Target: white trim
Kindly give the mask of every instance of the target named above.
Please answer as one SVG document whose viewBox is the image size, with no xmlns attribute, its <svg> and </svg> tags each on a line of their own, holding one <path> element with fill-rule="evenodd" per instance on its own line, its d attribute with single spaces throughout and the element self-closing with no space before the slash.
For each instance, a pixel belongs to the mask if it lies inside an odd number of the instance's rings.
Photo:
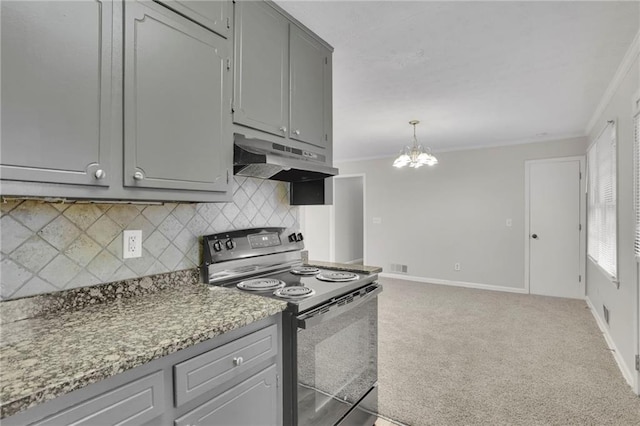
<svg viewBox="0 0 640 426">
<path fill-rule="evenodd" d="M 631 372 L 627 367 L 622 356 L 609 332 L 607 325 L 606 325 L 598 314 L 596 309 L 587 295 L 585 300 L 603 335 L 608 347 L 611 351 L 616 362 L 623 376 L 627 382 L 632 388 L 636 389 L 636 384 L 633 376 Z"/>
<path fill-rule="evenodd" d="M 344 263 L 349 264 L 363 264 L 363 258 L 359 258 L 361 259 L 355 259 L 344 262 Z"/>
<path fill-rule="evenodd" d="M 539 137 L 529 138 L 499 142 L 493 142 L 481 145 L 473 146 L 456 146 L 439 149 L 433 149 L 433 153 L 440 153 L 486 149 L 498 148 L 537 143 L 567 140 L 586 137 L 585 133 L 581 132 L 575 133 L 559 135 L 551 135 L 547 137 Z M 338 165 L 346 163 L 387 159 L 392 160 L 398 156 L 397 151 L 393 154 L 386 154 L 364 157 L 346 158 L 334 159 L 334 165 Z"/>
<path fill-rule="evenodd" d="M 606 108 L 611 101 L 616 92 L 626 75 L 631 69 L 632 64 L 640 54 L 640 31 L 638 31 L 623 58 L 614 76 L 601 99 L 598 105 L 594 111 L 586 127 L 585 132 L 587 135 L 591 132 Z"/>
<path fill-rule="evenodd" d="M 580 255 L 579 266 L 579 272 L 581 276 L 582 296 L 586 298 L 586 231 L 587 227 L 586 218 L 586 175 L 585 171 L 586 165 L 586 158 L 583 154 L 583 156 L 557 157 L 543 159 L 529 160 L 525 160 L 525 207 L 524 212 L 525 216 L 524 221 L 524 251 L 525 255 L 524 264 L 524 284 L 526 293 L 530 293 L 530 241 L 529 236 L 531 232 L 530 227 L 530 165 L 538 163 L 578 161 L 581 175 L 579 182 L 579 218 L 581 229 L 579 232 L 579 251 Z"/>
<path fill-rule="evenodd" d="M 494 291 L 499 291 L 513 293 L 526 294 L 527 290 L 523 288 L 516 288 L 494 285 L 478 283 L 467 282 L 446 280 L 434 278 L 427 278 L 402 274 L 398 274 L 381 272 L 378 276 L 385 278 L 399 279 L 403 280 L 426 283 L 459 287 L 471 288 Z"/>
</svg>

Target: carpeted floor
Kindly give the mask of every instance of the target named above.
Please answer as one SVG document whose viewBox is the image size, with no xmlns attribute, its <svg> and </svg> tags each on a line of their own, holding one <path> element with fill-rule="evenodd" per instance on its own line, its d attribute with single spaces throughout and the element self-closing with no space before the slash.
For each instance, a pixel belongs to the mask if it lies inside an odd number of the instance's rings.
<svg viewBox="0 0 640 426">
<path fill-rule="evenodd" d="M 640 400 L 624 380 L 585 301 L 506 293 L 436 285 L 380 278 L 384 288 L 379 305 L 379 406 L 381 415 L 409 425 L 640 425 Z"/>
</svg>

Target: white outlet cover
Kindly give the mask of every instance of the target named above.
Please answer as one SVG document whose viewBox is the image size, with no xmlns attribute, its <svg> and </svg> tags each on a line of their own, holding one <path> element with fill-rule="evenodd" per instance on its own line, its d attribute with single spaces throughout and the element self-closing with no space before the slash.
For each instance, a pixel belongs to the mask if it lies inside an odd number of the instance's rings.
<svg viewBox="0 0 640 426">
<path fill-rule="evenodd" d="M 512 225 L 512 219 L 506 219 L 506 225 L 507 227 L 511 227 Z"/>
<path fill-rule="evenodd" d="M 381 224 L 382 222 L 382 218 L 380 217 L 373 217 L 372 220 L 373 224 Z"/>
<path fill-rule="evenodd" d="M 125 230 L 123 233 L 123 259 L 132 258 L 138 258 L 142 256 L 142 230 Z"/>
</svg>

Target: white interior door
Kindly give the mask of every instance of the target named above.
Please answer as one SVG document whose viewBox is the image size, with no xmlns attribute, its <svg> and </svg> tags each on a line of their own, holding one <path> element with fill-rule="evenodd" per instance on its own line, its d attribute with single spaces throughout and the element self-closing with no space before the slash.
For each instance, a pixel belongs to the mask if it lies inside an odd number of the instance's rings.
<svg viewBox="0 0 640 426">
<path fill-rule="evenodd" d="M 585 294 L 582 270 L 583 232 L 581 231 L 582 203 L 581 177 L 583 165 L 583 158 L 572 157 L 526 162 L 526 169 L 528 188 L 528 219 L 526 251 L 528 267 L 528 280 L 530 293 L 535 294 L 572 298 L 583 298 Z"/>
</svg>

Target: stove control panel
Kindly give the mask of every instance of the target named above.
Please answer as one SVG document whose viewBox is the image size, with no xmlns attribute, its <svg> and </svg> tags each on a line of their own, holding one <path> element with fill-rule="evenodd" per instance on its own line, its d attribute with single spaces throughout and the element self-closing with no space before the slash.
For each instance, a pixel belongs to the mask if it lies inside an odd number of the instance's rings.
<svg viewBox="0 0 640 426">
<path fill-rule="evenodd" d="M 230 231 L 223 233 L 208 235 L 203 237 L 203 256 L 205 265 L 238 259 L 249 258 L 255 256 L 260 256 L 282 252 L 299 251 L 304 249 L 303 236 L 300 232 L 288 233 L 286 228 L 272 227 L 270 228 L 256 228 Z"/>
</svg>

